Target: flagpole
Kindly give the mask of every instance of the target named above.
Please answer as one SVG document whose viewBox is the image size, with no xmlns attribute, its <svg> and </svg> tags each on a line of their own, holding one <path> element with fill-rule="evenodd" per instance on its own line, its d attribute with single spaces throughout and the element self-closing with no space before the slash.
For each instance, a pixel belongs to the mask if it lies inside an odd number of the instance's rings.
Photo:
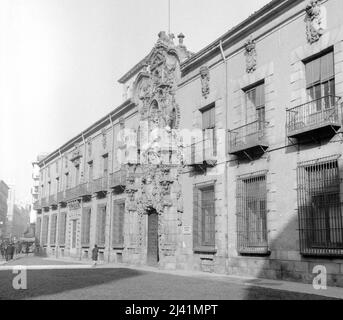
<svg viewBox="0 0 343 320">
<path fill-rule="evenodd" d="M 171 0 L 168 0 L 168 34 L 170 34 L 170 30 L 171 18 Z"/>
</svg>

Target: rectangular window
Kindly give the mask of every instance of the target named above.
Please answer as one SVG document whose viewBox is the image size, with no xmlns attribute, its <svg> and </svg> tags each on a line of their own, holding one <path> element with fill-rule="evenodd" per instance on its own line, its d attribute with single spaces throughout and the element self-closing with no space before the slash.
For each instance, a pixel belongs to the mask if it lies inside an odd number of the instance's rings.
<svg viewBox="0 0 343 320">
<path fill-rule="evenodd" d="M 68 190 L 70 188 L 69 173 L 66 173 L 65 176 L 65 190 Z"/>
<path fill-rule="evenodd" d="M 202 121 L 203 139 L 204 143 L 203 146 L 204 156 L 204 160 L 208 160 L 208 157 L 216 156 L 217 154 L 217 148 L 215 124 L 216 120 L 215 119 L 215 107 L 214 105 L 209 108 L 203 111 L 202 114 Z"/>
<path fill-rule="evenodd" d="M 75 186 L 78 186 L 79 185 L 80 173 L 80 166 L 78 165 L 76 166 L 75 167 Z"/>
<path fill-rule="evenodd" d="M 46 246 L 48 243 L 48 238 L 49 222 L 49 216 L 44 216 L 43 219 L 42 237 L 42 242 L 43 246 Z"/>
<path fill-rule="evenodd" d="M 42 218 L 38 217 L 36 223 L 36 237 L 40 243 L 41 228 L 41 219 Z"/>
<path fill-rule="evenodd" d="M 72 220 L 72 239 L 71 248 L 74 249 L 76 248 L 76 240 L 77 224 L 77 220 Z"/>
<path fill-rule="evenodd" d="M 103 156 L 103 176 L 106 177 L 107 177 L 108 173 L 108 154 L 107 154 Z"/>
<path fill-rule="evenodd" d="M 193 217 L 193 230 L 194 250 L 197 251 L 210 252 L 215 250 L 215 190 L 213 185 L 201 188 L 194 187 L 193 194 L 193 208 L 194 212 Z"/>
<path fill-rule="evenodd" d="M 321 255 L 328 256 L 343 255 L 343 226 L 342 207 L 340 199 L 340 176 L 337 156 L 330 158 L 319 159 L 314 161 L 299 164 L 297 172 L 298 180 L 298 205 L 300 233 L 300 245 L 301 253 L 305 255 Z"/>
<path fill-rule="evenodd" d="M 268 250 L 267 229 L 267 210 L 266 205 L 267 201 L 266 174 L 254 174 L 246 178 L 239 178 L 237 184 L 237 249 L 240 254 L 266 254 L 270 251 Z"/>
<path fill-rule="evenodd" d="M 88 180 L 90 183 L 93 179 L 93 161 L 92 161 L 88 163 Z"/>
<path fill-rule="evenodd" d="M 97 235 L 96 240 L 97 238 L 97 243 L 95 243 L 99 246 L 105 246 L 105 242 L 106 216 L 106 205 L 100 205 L 99 207 L 98 205 L 97 220 Z"/>
<path fill-rule="evenodd" d="M 66 235 L 66 231 L 67 215 L 65 212 L 61 212 L 59 218 L 59 229 L 58 227 L 59 232 L 58 241 L 60 246 L 64 246 L 65 245 Z"/>
<path fill-rule="evenodd" d="M 319 112 L 324 109 L 328 109 L 335 106 L 335 83 L 334 60 L 334 52 L 332 51 L 328 53 L 305 64 L 306 76 L 306 85 L 307 91 L 308 101 L 316 101 L 309 113 Z"/>
<path fill-rule="evenodd" d="M 56 191 L 57 193 L 60 192 L 60 179 L 58 178 L 56 178 Z"/>
<path fill-rule="evenodd" d="M 122 202 L 114 201 L 113 206 L 113 224 L 112 231 L 113 229 L 112 240 L 112 246 L 115 247 L 122 248 L 124 244 L 124 226 L 125 206 L 125 202 Z"/>
<path fill-rule="evenodd" d="M 89 207 L 85 208 L 84 207 L 82 214 L 82 227 L 81 240 L 82 246 L 89 246 L 90 242 L 90 235 L 91 217 L 91 208 Z"/>
<path fill-rule="evenodd" d="M 57 214 L 53 214 L 51 217 L 50 234 L 50 245 L 55 245 L 56 243 L 56 236 L 57 220 Z"/>
<path fill-rule="evenodd" d="M 265 83 L 261 83 L 245 91 L 246 106 L 247 114 L 247 121 L 248 123 L 253 122 L 257 120 L 260 124 L 260 128 L 264 128 L 265 116 Z"/>
</svg>

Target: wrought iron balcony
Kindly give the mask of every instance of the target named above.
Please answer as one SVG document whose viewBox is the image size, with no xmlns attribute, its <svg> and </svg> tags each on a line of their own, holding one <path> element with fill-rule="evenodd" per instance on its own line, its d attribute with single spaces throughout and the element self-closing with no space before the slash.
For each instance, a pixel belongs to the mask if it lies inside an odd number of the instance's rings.
<svg viewBox="0 0 343 320">
<path fill-rule="evenodd" d="M 92 191 L 89 183 L 84 183 L 76 186 L 65 191 L 65 201 L 69 201 L 72 200 L 86 196 L 90 196 L 92 193 Z"/>
<path fill-rule="evenodd" d="M 93 180 L 92 183 L 92 193 L 106 192 L 108 189 L 108 177 L 106 176 L 107 177 L 103 177 Z"/>
<path fill-rule="evenodd" d="M 49 206 L 56 206 L 57 204 L 57 202 L 56 195 L 50 195 L 48 199 Z"/>
<path fill-rule="evenodd" d="M 126 170 L 122 169 L 120 170 L 115 172 L 110 175 L 109 186 L 113 189 L 119 189 L 124 190 L 126 186 L 127 172 Z"/>
<path fill-rule="evenodd" d="M 44 198 L 41 198 L 41 207 L 46 208 L 44 207 L 49 207 L 48 200 L 46 197 L 42 197 Z"/>
<path fill-rule="evenodd" d="M 341 98 L 334 96 L 325 96 L 325 97 L 315 100 L 309 102 L 287 110 L 287 124 L 286 122 L 287 136 L 290 138 L 299 138 L 303 136 L 322 136 L 335 133 L 342 125 L 342 111 Z"/>
<path fill-rule="evenodd" d="M 267 122 L 258 120 L 243 126 L 237 128 L 228 132 L 229 136 L 228 140 L 229 142 L 229 154 L 238 155 L 245 153 L 255 152 L 256 150 L 264 152 L 268 147 L 268 143 L 266 139 L 266 130 Z"/>
<path fill-rule="evenodd" d="M 57 203 L 61 203 L 65 202 L 65 192 L 63 191 L 61 191 L 57 193 Z"/>
</svg>

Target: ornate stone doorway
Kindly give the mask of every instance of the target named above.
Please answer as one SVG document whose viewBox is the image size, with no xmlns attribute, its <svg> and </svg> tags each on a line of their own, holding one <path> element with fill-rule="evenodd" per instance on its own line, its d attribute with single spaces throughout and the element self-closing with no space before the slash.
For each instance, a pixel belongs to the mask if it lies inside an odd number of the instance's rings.
<svg viewBox="0 0 343 320">
<path fill-rule="evenodd" d="M 158 229 L 158 214 L 156 210 L 152 209 L 148 211 L 148 226 L 147 257 L 147 264 L 153 266 L 158 264 L 159 260 L 159 250 Z"/>
</svg>

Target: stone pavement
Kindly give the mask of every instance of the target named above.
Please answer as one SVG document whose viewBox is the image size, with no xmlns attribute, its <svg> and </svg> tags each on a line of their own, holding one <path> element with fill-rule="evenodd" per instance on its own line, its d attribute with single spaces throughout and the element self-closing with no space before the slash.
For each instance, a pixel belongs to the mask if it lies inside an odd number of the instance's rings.
<svg viewBox="0 0 343 320">
<path fill-rule="evenodd" d="M 334 298 L 343 299 L 343 288 L 333 287 L 329 287 L 325 290 L 315 290 L 313 286 L 309 284 L 278 280 L 260 279 L 255 278 L 218 274 L 206 273 L 197 271 L 175 270 L 164 270 L 147 266 L 134 266 L 125 264 L 103 263 L 97 265 L 95 269 L 123 269 L 123 268 L 132 270 L 150 272 L 169 275 L 179 276 L 183 276 L 191 278 L 213 280 L 224 283 L 230 283 L 238 285 L 277 290 L 322 296 L 329 298 Z M 91 261 L 79 261 L 71 259 L 63 259 L 43 258 L 44 264 L 50 264 L 48 265 L 42 265 L 28 266 L 28 269 L 90 269 L 94 268 Z M 3 265 L 0 270 L 5 267 Z"/>
</svg>

